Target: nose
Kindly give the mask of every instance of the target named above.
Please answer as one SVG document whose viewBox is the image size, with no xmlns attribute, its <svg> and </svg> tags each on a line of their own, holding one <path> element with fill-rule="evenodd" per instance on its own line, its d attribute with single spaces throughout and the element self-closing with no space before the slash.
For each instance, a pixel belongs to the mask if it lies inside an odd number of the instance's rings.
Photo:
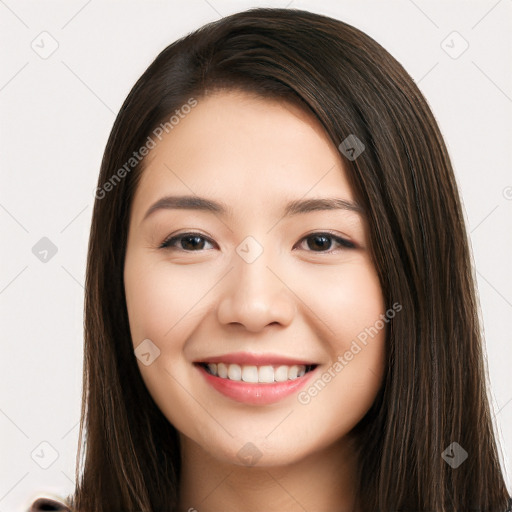
<svg viewBox="0 0 512 512">
<path fill-rule="evenodd" d="M 218 321 L 224 325 L 235 324 L 241 325 L 250 332 L 258 332 L 268 325 L 277 324 L 285 327 L 291 323 L 297 310 L 295 296 L 288 286 L 287 279 L 277 270 L 278 265 L 273 264 L 267 256 L 269 251 L 263 251 L 259 258 L 249 263 L 237 255 L 234 259 L 234 269 L 228 273 L 218 308 Z"/>
</svg>

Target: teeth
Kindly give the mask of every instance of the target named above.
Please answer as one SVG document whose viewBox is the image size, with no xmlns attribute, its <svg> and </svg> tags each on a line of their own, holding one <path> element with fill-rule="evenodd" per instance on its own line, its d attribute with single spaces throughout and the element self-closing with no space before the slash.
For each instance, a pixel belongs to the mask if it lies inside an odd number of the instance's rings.
<svg viewBox="0 0 512 512">
<path fill-rule="evenodd" d="M 250 383 L 263 383 L 284 382 L 288 380 L 292 380 L 304 376 L 306 372 L 306 365 L 295 365 L 289 366 L 283 365 L 275 367 L 269 365 L 263 366 L 230 364 L 220 363 L 207 363 L 208 372 L 218 377 L 236 381 L 242 381 Z M 312 368 L 308 366 L 308 371 Z"/>
<path fill-rule="evenodd" d="M 217 366 L 217 371 L 212 371 L 213 374 L 218 376 L 222 378 L 227 378 L 228 376 L 228 371 L 227 366 L 223 363 L 218 363 Z"/>
<path fill-rule="evenodd" d="M 242 381 L 254 383 L 258 382 L 258 370 L 256 366 L 243 366 L 241 371 Z M 241 368 L 237 365 L 232 365 L 230 366 L 236 366 L 237 368 Z M 231 379 L 231 374 L 229 374 L 229 375 Z M 240 380 L 238 379 L 232 379 L 235 380 Z"/>
<path fill-rule="evenodd" d="M 235 364 L 230 364 L 228 368 L 228 378 L 231 380 L 240 381 L 241 379 L 242 373 L 242 369 L 239 365 Z"/>
<path fill-rule="evenodd" d="M 274 372 L 274 377 L 275 381 L 279 382 L 283 382 L 287 380 L 288 380 L 288 367 L 286 366 L 279 366 Z"/>
<path fill-rule="evenodd" d="M 258 372 L 259 382 L 267 383 L 271 383 L 274 382 L 275 377 L 275 373 L 273 367 L 271 366 L 261 366 Z"/>
</svg>

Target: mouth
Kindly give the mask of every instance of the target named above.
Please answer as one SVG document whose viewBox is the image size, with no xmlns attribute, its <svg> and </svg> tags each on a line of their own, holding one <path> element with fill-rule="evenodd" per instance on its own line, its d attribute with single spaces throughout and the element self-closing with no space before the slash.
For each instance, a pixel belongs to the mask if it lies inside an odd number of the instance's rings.
<svg viewBox="0 0 512 512">
<path fill-rule="evenodd" d="M 259 355 L 244 353 L 239 353 L 210 358 L 206 361 L 195 361 L 194 365 L 210 387 L 230 400 L 250 405 L 263 406 L 275 404 L 296 393 L 309 381 L 319 368 L 319 364 L 313 364 L 307 361 L 271 355 Z"/>
<path fill-rule="evenodd" d="M 195 364 L 201 367 L 210 375 L 222 379 L 253 384 L 271 384 L 297 380 L 315 369 L 318 365 L 314 364 L 272 365 L 254 365 L 250 364 L 244 365 L 226 362 L 200 362 Z"/>
</svg>

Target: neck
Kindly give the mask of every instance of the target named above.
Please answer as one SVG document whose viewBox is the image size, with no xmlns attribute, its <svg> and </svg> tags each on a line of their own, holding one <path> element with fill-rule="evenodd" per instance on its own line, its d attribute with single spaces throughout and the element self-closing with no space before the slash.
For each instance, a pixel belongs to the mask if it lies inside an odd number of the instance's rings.
<svg viewBox="0 0 512 512">
<path fill-rule="evenodd" d="M 356 508 L 357 464 L 353 440 L 345 437 L 321 451 L 316 452 L 288 465 L 272 466 L 243 466 L 220 461 L 211 456 L 192 440 L 181 435 L 182 461 L 180 488 L 179 512 L 238 512 L 242 510 L 246 512 L 303 512 L 307 510 L 314 510 L 318 512 L 359 512 Z"/>
</svg>

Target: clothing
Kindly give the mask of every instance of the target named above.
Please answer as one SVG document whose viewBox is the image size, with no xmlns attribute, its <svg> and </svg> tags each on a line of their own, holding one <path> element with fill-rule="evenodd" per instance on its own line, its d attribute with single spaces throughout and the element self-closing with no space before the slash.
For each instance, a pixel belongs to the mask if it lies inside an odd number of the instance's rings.
<svg viewBox="0 0 512 512">
<path fill-rule="evenodd" d="M 27 512 L 72 512 L 63 502 L 52 499 L 46 498 L 39 498 L 35 501 L 34 501 L 31 507 Z M 511 498 L 506 512 L 512 512 L 512 498 Z"/>
<path fill-rule="evenodd" d="M 67 505 L 60 501 L 54 499 L 46 498 L 39 498 L 33 502 L 30 509 L 26 512 L 52 512 L 50 511 L 59 512 L 71 512 Z"/>
</svg>

